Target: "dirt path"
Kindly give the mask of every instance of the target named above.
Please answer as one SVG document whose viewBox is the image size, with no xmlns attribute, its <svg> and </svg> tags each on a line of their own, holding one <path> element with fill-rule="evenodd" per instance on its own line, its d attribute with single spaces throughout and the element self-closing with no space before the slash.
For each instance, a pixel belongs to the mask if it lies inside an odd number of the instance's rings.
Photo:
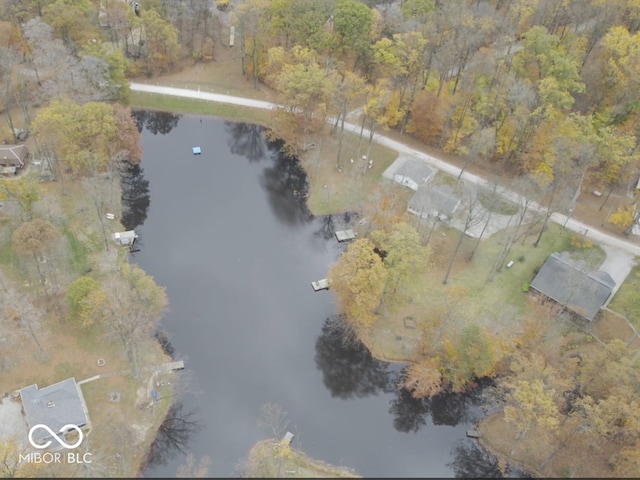
<svg viewBox="0 0 640 480">
<path fill-rule="evenodd" d="M 186 89 L 144 84 L 132 82 L 130 86 L 132 91 L 136 91 L 189 98 L 193 98 L 254 108 L 274 110 L 279 106 L 274 103 L 234 96 L 225 95 Z M 635 243 L 616 237 L 584 223 L 556 212 L 551 216 L 551 220 L 591 239 L 599 243 L 617 248 L 635 256 L 640 256 L 640 244 Z M 456 177 L 460 174 L 460 168 L 433 156 L 415 149 L 381 134 L 374 134 L 374 141 L 398 152 L 424 161 L 441 171 Z M 465 171 L 461 177 L 465 182 L 490 188 L 489 182 L 477 175 Z M 510 190 L 504 189 L 500 194 L 506 199 L 516 204 L 520 204 L 524 201 L 519 194 Z M 345 129 L 359 135 L 361 126 L 352 123 L 345 123 Z M 545 211 L 544 207 L 534 203 L 531 208 L 541 212 Z M 369 131 L 364 129 L 363 134 L 366 138 L 369 134 Z M 334 121 L 330 117 L 329 122 Z"/>
</svg>

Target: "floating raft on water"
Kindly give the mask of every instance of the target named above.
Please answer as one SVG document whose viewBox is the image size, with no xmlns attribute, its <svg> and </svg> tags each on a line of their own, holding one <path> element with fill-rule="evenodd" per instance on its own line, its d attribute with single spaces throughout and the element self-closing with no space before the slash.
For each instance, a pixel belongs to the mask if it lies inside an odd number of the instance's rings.
<svg viewBox="0 0 640 480">
<path fill-rule="evenodd" d="M 355 232 L 351 229 L 347 229 L 349 230 L 336 231 L 335 233 L 336 239 L 340 242 L 351 240 L 355 238 L 356 236 Z"/>
<path fill-rule="evenodd" d="M 324 290 L 329 288 L 329 283 L 327 279 L 326 278 L 311 283 L 314 290 L 315 291 Z"/>
</svg>

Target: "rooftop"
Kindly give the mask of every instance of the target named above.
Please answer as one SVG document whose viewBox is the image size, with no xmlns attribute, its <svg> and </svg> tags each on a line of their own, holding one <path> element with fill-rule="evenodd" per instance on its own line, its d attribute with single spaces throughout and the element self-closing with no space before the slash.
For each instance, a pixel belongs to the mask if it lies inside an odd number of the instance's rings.
<svg viewBox="0 0 640 480">
<path fill-rule="evenodd" d="M 73 424 L 80 427 L 88 425 L 88 413 L 82 392 L 74 377 L 70 378 L 38 390 L 37 384 L 20 389 L 20 394 L 27 422 L 30 428 L 38 424 L 47 425 L 53 432 L 59 432 L 64 425 Z M 34 429 L 33 439 L 39 443 L 52 436 L 44 429 Z"/>
<path fill-rule="evenodd" d="M 616 285 L 614 280 L 607 272 L 599 271 L 585 272 L 570 263 L 568 259 L 568 252 L 556 253 L 549 256 L 532 282 L 531 287 L 549 297 L 587 320 L 592 321 L 611 294 Z"/>
<path fill-rule="evenodd" d="M 396 170 L 395 174 L 410 178 L 418 183 L 424 182 L 433 175 L 434 171 L 428 164 L 423 161 L 410 158 L 406 158 L 408 159 Z"/>
</svg>

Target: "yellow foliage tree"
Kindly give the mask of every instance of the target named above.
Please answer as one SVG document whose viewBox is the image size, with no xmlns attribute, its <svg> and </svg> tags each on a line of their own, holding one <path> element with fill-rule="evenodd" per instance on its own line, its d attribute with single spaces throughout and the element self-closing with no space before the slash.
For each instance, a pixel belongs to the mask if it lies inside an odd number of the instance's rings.
<svg viewBox="0 0 640 480">
<path fill-rule="evenodd" d="M 539 378 L 531 381 L 523 380 L 518 380 L 510 384 L 511 391 L 507 396 L 507 404 L 504 409 L 504 415 L 506 421 L 515 425 L 518 430 L 517 439 L 522 439 L 535 424 L 543 426 L 552 431 L 558 430 L 559 422 L 559 410 L 555 400 L 556 394 L 555 390 L 548 388 Z"/>
<path fill-rule="evenodd" d="M 374 252 L 374 245 L 366 237 L 352 242 L 349 247 L 331 267 L 329 271 L 328 278 L 331 290 L 335 293 L 340 311 L 344 314 L 349 322 L 355 326 L 365 328 L 372 326 L 375 322 L 377 317 L 375 311 L 381 299 L 388 273 L 379 255 Z"/>
<path fill-rule="evenodd" d="M 633 223 L 634 219 L 634 215 L 635 209 L 634 205 L 626 205 L 618 208 L 616 212 L 611 214 L 608 219 L 608 222 L 619 228 L 624 229 L 628 228 Z"/>
</svg>

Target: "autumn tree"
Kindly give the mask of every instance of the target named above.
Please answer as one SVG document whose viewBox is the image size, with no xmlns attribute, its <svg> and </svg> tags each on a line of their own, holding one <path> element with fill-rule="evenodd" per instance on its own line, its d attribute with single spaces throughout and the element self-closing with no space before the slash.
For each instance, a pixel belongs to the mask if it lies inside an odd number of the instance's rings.
<svg viewBox="0 0 640 480">
<path fill-rule="evenodd" d="M 86 44 L 90 39 L 99 37 L 100 32 L 94 28 L 90 18 L 96 15 L 94 4 L 89 0 L 56 0 L 44 7 L 42 14 L 43 20 L 55 29 L 57 36 L 61 38 L 74 54 L 78 51 L 81 45 Z"/>
<path fill-rule="evenodd" d="M 326 69 L 321 66 L 320 61 L 316 53 L 312 50 L 295 45 L 290 52 L 285 52 L 280 46 L 269 50 L 267 70 L 275 72 L 269 77 L 277 90 L 283 94 L 288 111 L 293 115 L 302 117 L 303 139 L 309 133 L 314 131 L 325 121 L 333 85 Z"/>
<path fill-rule="evenodd" d="M 55 281 L 55 271 L 51 265 L 51 259 L 46 257 L 53 251 L 53 249 L 61 238 L 60 234 L 57 228 L 49 222 L 39 219 L 35 219 L 31 221 L 22 223 L 13 233 L 12 238 L 12 245 L 15 251 L 21 255 L 32 259 L 39 278 L 39 282 L 43 287 L 46 296 L 49 298 L 49 291 L 46 285 L 48 283 L 45 274 L 41 268 L 41 264 L 46 263 L 49 267 L 48 273 L 54 281 L 54 286 L 57 287 L 57 281 Z"/>
<path fill-rule="evenodd" d="M 388 273 L 379 255 L 374 252 L 375 245 L 365 237 L 352 242 L 349 247 L 331 267 L 328 276 L 330 287 L 335 293 L 337 302 L 340 310 L 346 317 L 348 321 L 357 326 L 365 328 L 374 324 L 376 320 L 376 310 L 382 296 Z"/>
<path fill-rule="evenodd" d="M 254 88 L 257 88 L 258 82 L 262 71 L 260 71 L 267 48 L 266 42 L 268 17 L 267 13 L 269 6 L 269 2 L 265 0 L 244 0 L 237 5 L 233 22 L 238 29 L 239 45 L 241 52 L 241 61 L 242 73 L 252 80 Z"/>
<path fill-rule="evenodd" d="M 426 266 L 430 253 L 430 249 L 421 245 L 419 235 L 415 227 L 403 222 L 398 224 L 393 225 L 389 231 L 379 230 L 372 232 L 371 237 L 372 242 L 377 245 L 379 250 L 388 252 L 384 260 L 384 264 L 388 272 L 387 280 L 387 284 L 393 287 L 393 293 L 395 293 L 401 280 L 405 279 L 415 272 Z"/>
<path fill-rule="evenodd" d="M 100 289 L 100 285 L 94 278 L 83 276 L 77 279 L 70 284 L 67 290 L 66 296 L 67 304 L 69 308 L 69 318 L 85 327 L 91 326 L 94 320 L 90 314 L 91 312 L 90 305 L 95 304 L 95 298 L 91 298 L 93 293 Z"/>
<path fill-rule="evenodd" d="M 362 2 L 355 0 L 338 0 L 333 15 L 333 30 L 335 41 L 335 51 L 340 53 L 343 58 L 349 58 L 352 65 L 361 65 L 366 62 L 366 57 L 371 41 L 371 29 L 373 22 L 373 17 L 371 8 Z"/>
<path fill-rule="evenodd" d="M 631 227 L 634 221 L 635 208 L 635 204 L 630 204 L 628 205 L 624 205 L 619 207 L 615 212 L 610 214 L 607 221 L 613 225 L 625 231 L 630 227 Z"/>
<path fill-rule="evenodd" d="M 508 385 L 507 404 L 504 408 L 505 421 L 515 425 L 517 432 L 516 439 L 523 439 L 534 425 L 540 425 L 552 431 L 556 430 L 560 423 L 560 415 L 558 406 L 556 402 L 556 390 L 547 387 L 540 379 L 528 380 L 515 380 Z"/>
<path fill-rule="evenodd" d="M 140 348 L 143 344 L 153 338 L 153 333 L 167 305 L 167 298 L 164 288 L 158 286 L 150 276 L 137 266 L 125 264 L 122 268 L 119 276 L 110 277 L 103 283 L 104 295 L 85 297 L 96 302 L 82 306 L 93 311 L 96 324 L 100 325 L 108 338 L 112 338 L 122 344 L 135 378 L 139 374 Z"/>
<path fill-rule="evenodd" d="M 338 170 L 342 171 L 341 157 L 343 142 L 345 121 L 349 110 L 362 98 L 366 91 L 364 78 L 346 69 L 333 70 L 329 80 L 333 85 L 331 99 L 334 107 L 337 113 L 333 129 L 334 133 L 339 124 L 339 130 L 338 151 L 336 157 L 336 165 Z"/>
<path fill-rule="evenodd" d="M 18 205 L 20 211 L 20 215 L 23 221 L 32 221 L 33 206 L 40 198 L 40 190 L 37 181 L 32 177 L 23 176 L 15 179 L 0 179 L 0 200 L 6 200 L 10 199 Z"/>
<path fill-rule="evenodd" d="M 400 129 L 402 134 L 409 117 L 409 109 L 415 98 L 416 93 L 422 87 L 423 71 L 425 67 L 423 57 L 426 44 L 426 39 L 418 32 L 408 32 L 393 35 L 392 39 L 384 38 L 375 43 L 372 47 L 375 62 L 378 67 L 380 76 L 392 79 L 393 87 L 397 93 L 397 108 L 402 119 Z"/>
<path fill-rule="evenodd" d="M 404 373 L 400 386 L 410 391 L 414 398 L 429 398 L 443 390 L 443 379 L 440 370 L 441 366 L 436 358 L 428 358 L 419 362 L 409 365 Z"/>
<path fill-rule="evenodd" d="M 148 9 L 143 9 L 141 15 L 134 20 L 134 27 L 140 28 L 143 41 L 139 49 L 140 60 L 137 62 L 145 74 L 149 76 L 156 74 L 167 73 L 173 69 L 178 58 L 179 48 L 176 29 L 159 14 L 155 9 L 152 8 Z"/>
<path fill-rule="evenodd" d="M 502 358 L 502 349 L 499 341 L 476 324 L 471 324 L 464 327 L 455 338 L 445 340 L 439 355 L 443 382 L 455 392 L 462 392 L 475 385 L 475 380 L 494 375 L 497 364 Z"/>
</svg>

